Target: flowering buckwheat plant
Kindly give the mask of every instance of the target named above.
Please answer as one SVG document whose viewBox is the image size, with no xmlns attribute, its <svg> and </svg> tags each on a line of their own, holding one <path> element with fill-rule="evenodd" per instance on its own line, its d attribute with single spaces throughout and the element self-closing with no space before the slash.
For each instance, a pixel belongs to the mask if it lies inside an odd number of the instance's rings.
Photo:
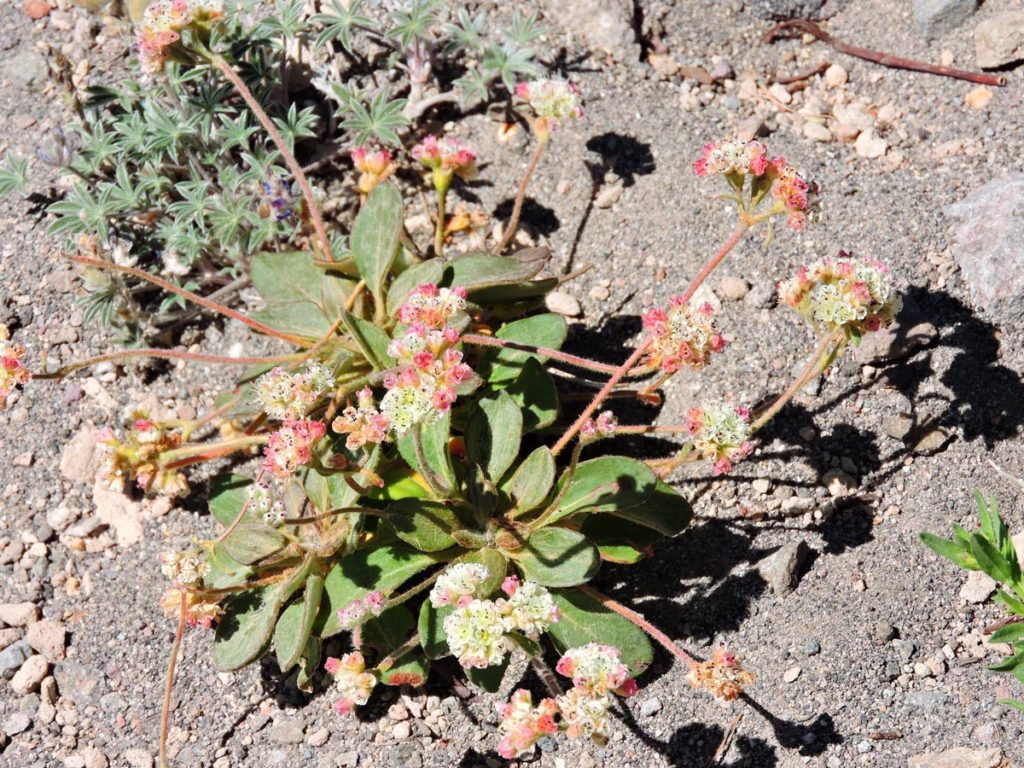
<svg viewBox="0 0 1024 768">
<path fill-rule="evenodd" d="M 713 462 L 714 474 L 724 474 L 729 472 L 734 464 L 746 457 L 753 449 L 749 419 L 750 415 L 748 409 L 719 403 L 689 410 L 686 423 L 694 448 L 707 459 Z"/>
<path fill-rule="evenodd" d="M 137 31 L 137 45 L 142 71 L 153 74 L 162 71 L 169 60 L 191 63 L 196 46 L 207 47 L 213 25 L 224 20 L 224 8 L 221 0 L 161 0 L 149 4 Z M 196 38 L 186 43 L 182 42 L 182 34 L 192 35 Z"/>
<path fill-rule="evenodd" d="M 24 347 L 19 344 L 10 342 L 10 332 L 6 325 L 0 323 L 0 410 L 6 408 L 8 400 L 17 387 L 29 383 L 32 374 L 22 365 L 21 360 L 25 353 Z"/>
</svg>

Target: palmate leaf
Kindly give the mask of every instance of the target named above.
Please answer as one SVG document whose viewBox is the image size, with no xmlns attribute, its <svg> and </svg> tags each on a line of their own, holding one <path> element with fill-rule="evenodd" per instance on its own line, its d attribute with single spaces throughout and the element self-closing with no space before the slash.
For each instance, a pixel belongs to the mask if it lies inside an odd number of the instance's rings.
<svg viewBox="0 0 1024 768">
<path fill-rule="evenodd" d="M 360 100 L 355 98 L 341 86 L 334 84 L 332 89 L 342 105 L 338 111 L 338 115 L 344 118 L 340 126 L 355 133 L 353 140 L 358 145 L 366 144 L 372 137 L 392 146 L 401 146 L 401 139 L 397 131 L 407 126 L 410 121 L 403 115 L 408 102 L 405 98 L 390 100 L 385 92 L 381 91 L 374 95 L 367 107 Z"/>
<path fill-rule="evenodd" d="M 5 195 L 13 191 L 23 193 L 27 187 L 27 170 L 28 162 L 26 158 L 19 157 L 13 151 L 8 150 L 5 157 L 5 164 L 0 167 L 0 196 Z"/>
<path fill-rule="evenodd" d="M 318 14 L 312 17 L 311 21 L 323 25 L 323 29 L 316 38 L 315 45 L 320 48 L 332 40 L 336 40 L 349 55 L 354 54 L 354 32 L 360 27 L 370 27 L 374 23 L 371 18 L 362 13 L 364 0 L 350 0 L 346 3 L 341 0 L 331 0 L 328 4 L 329 12 Z"/>
</svg>

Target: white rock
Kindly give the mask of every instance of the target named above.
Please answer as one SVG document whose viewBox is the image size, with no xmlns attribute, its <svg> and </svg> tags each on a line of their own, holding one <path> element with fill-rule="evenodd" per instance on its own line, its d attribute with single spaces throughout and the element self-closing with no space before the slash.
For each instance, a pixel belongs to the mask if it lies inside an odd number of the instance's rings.
<svg viewBox="0 0 1024 768">
<path fill-rule="evenodd" d="M 724 298 L 734 301 L 740 301 L 746 296 L 750 289 L 750 284 L 742 278 L 735 276 L 729 275 L 723 277 L 719 282 L 719 290 Z"/>
<path fill-rule="evenodd" d="M 622 184 L 613 184 L 613 185 L 605 187 L 598 193 L 594 200 L 595 207 L 602 209 L 608 209 L 618 202 L 622 195 L 623 189 Z"/>
<path fill-rule="evenodd" d="M 797 680 L 801 674 L 802 670 L 798 665 L 785 670 L 783 677 L 784 682 L 791 683 Z"/>
<path fill-rule="evenodd" d="M 803 133 L 805 137 L 818 142 L 829 142 L 833 140 L 833 135 L 830 129 L 821 123 L 813 121 L 810 121 L 804 124 Z"/>
<path fill-rule="evenodd" d="M 24 695 L 36 690 L 46 676 L 50 666 L 42 655 L 34 655 L 25 661 L 12 678 L 9 684 L 13 692 L 19 695 Z"/>
<path fill-rule="evenodd" d="M 569 317 L 577 317 L 582 314 L 582 310 L 578 300 L 571 294 L 561 291 L 553 291 L 546 296 L 545 301 L 545 305 L 548 310 L 554 313 Z"/>
<path fill-rule="evenodd" d="M 825 82 L 827 87 L 832 88 L 837 88 L 845 85 L 848 81 L 848 74 L 844 67 L 838 64 L 833 64 L 825 71 Z"/>
<path fill-rule="evenodd" d="M 822 485 L 828 488 L 830 494 L 834 497 L 840 497 L 849 495 L 857 490 L 858 484 L 850 475 L 839 469 L 830 469 L 823 474 L 821 481 Z"/>
<path fill-rule="evenodd" d="M 14 603 L 0 604 L 0 622 L 9 626 L 18 627 L 25 626 L 39 619 L 40 612 L 38 606 L 31 602 L 23 602 L 21 603 Z"/>
<path fill-rule="evenodd" d="M 855 142 L 855 148 L 858 155 L 868 159 L 875 159 L 883 156 L 888 148 L 887 142 L 882 138 L 876 135 L 873 130 L 866 130 L 860 134 Z"/>
<path fill-rule="evenodd" d="M 97 439 L 98 431 L 95 427 L 83 427 L 71 439 L 66 445 L 62 453 L 60 463 L 60 470 L 63 475 L 70 480 L 89 484 L 93 482 L 101 464 L 102 447 Z"/>
<path fill-rule="evenodd" d="M 996 768 L 1002 764 L 1003 756 L 999 749 L 975 750 L 961 747 L 939 753 L 927 753 L 908 757 L 908 768 Z"/>
<path fill-rule="evenodd" d="M 93 500 L 97 517 L 114 530 L 119 545 L 123 547 L 130 546 L 138 542 L 143 537 L 142 513 L 140 504 L 130 499 L 122 493 L 111 489 L 100 479 L 93 485 Z"/>
<path fill-rule="evenodd" d="M 979 604 L 985 602 L 997 588 L 997 582 L 986 574 L 980 571 L 970 571 L 964 584 L 959 592 L 959 596 L 971 603 Z"/>
<path fill-rule="evenodd" d="M 65 655 L 65 644 L 66 628 L 62 623 L 51 619 L 47 619 L 29 624 L 25 637 L 28 644 L 35 650 L 52 662 L 62 661 Z"/>
<path fill-rule="evenodd" d="M 769 93 L 780 102 L 783 104 L 788 104 L 792 102 L 792 95 L 784 85 L 780 83 L 774 83 L 769 89 Z"/>
</svg>

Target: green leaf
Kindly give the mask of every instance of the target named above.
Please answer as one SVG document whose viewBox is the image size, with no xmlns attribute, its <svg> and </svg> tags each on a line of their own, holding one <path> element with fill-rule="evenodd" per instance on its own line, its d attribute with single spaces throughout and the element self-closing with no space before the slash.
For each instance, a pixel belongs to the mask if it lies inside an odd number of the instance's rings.
<svg viewBox="0 0 1024 768">
<path fill-rule="evenodd" d="M 579 531 L 597 545 L 601 553 L 602 559 L 620 563 L 635 563 L 649 553 L 649 548 L 653 543 L 662 539 L 662 534 L 647 526 L 638 524 L 610 515 L 594 515 L 584 514 Z"/>
<path fill-rule="evenodd" d="M 280 670 L 285 673 L 298 662 L 305 649 L 311 633 L 314 621 L 318 613 L 324 585 L 324 578 L 318 574 L 311 574 L 306 581 L 302 602 L 293 603 L 287 606 L 278 619 L 274 634 L 273 642 Z"/>
<path fill-rule="evenodd" d="M 502 489 L 510 498 L 518 514 L 529 512 L 541 506 L 549 495 L 553 484 L 556 471 L 555 461 L 549 449 L 545 446 L 538 446 L 519 466 L 510 478 L 503 484 Z"/>
<path fill-rule="evenodd" d="M 653 493 L 640 504 L 630 507 L 613 507 L 607 510 L 609 514 L 651 528 L 668 537 L 678 535 L 691 521 L 693 513 L 690 503 L 669 485 L 658 479 Z"/>
<path fill-rule="evenodd" d="M 1019 616 L 1024 616 L 1024 601 L 1010 594 L 1003 590 L 998 590 L 995 595 L 995 599 L 1005 605 L 1014 613 Z"/>
<path fill-rule="evenodd" d="M 403 206 L 401 193 L 393 183 L 383 183 L 374 188 L 356 218 L 351 235 L 351 250 L 361 276 L 380 307 L 384 308 L 384 281 L 398 252 L 399 238 L 403 225 Z"/>
<path fill-rule="evenodd" d="M 287 580 L 268 587 L 254 589 L 228 598 L 223 605 L 224 613 L 217 625 L 214 642 L 213 659 L 215 666 L 222 671 L 234 671 L 257 659 L 269 644 L 282 606 L 307 579 L 310 564 L 308 560 Z"/>
<path fill-rule="evenodd" d="M 1001 699 L 996 702 L 1002 705 L 1012 707 L 1019 710 L 1024 711 L 1024 702 L 1016 700 L 1010 699 Z"/>
<path fill-rule="evenodd" d="M 559 285 L 559 280 L 555 278 L 545 278 L 477 290 L 472 295 L 473 302 L 483 306 L 518 303 L 513 306 L 525 309 L 536 306 L 538 299 L 544 296 Z M 506 316 L 504 308 L 495 306 L 495 314 L 502 317 Z M 522 311 L 518 312 L 521 317 Z"/>
<path fill-rule="evenodd" d="M 502 477 L 518 455 L 521 442 L 523 423 L 522 412 L 509 394 L 500 392 L 496 395 L 478 401 L 476 410 L 471 414 L 466 430 L 465 438 L 467 453 L 472 461 L 483 468 L 491 479 L 496 482 Z"/>
<path fill-rule="evenodd" d="M 437 659 L 451 654 L 443 628 L 444 619 L 454 610 L 454 606 L 450 605 L 436 608 L 432 605 L 429 599 L 425 599 L 421 605 L 418 623 L 418 629 L 421 645 L 426 656 L 430 659 Z"/>
<path fill-rule="evenodd" d="M 1010 674 L 1024 682 L 1024 649 L 995 664 L 985 668 L 991 671 L 995 671 Z"/>
<path fill-rule="evenodd" d="M 978 564 L 968 550 L 958 542 L 944 539 L 927 532 L 918 534 L 922 542 L 940 556 L 950 560 L 959 566 L 971 570 L 978 570 Z"/>
<path fill-rule="evenodd" d="M 546 527 L 533 533 L 522 548 L 508 553 L 526 578 L 548 587 L 569 587 L 589 581 L 598 571 L 600 564 L 598 549 L 580 533 L 561 527 Z"/>
<path fill-rule="evenodd" d="M 247 500 L 247 489 L 252 483 L 251 478 L 233 474 L 216 476 L 209 483 L 209 511 L 216 521 L 226 529 L 233 523 Z M 243 521 L 258 522 L 258 517 L 251 509 L 246 511 Z"/>
<path fill-rule="evenodd" d="M 450 414 L 445 414 L 421 424 L 420 429 L 424 456 L 428 466 L 451 487 L 455 487 L 456 479 L 452 468 L 448 447 L 450 432 Z M 398 440 L 398 448 L 403 459 L 423 475 L 426 469 L 420 466 L 414 446 L 413 430 L 410 430 Z"/>
<path fill-rule="evenodd" d="M 388 349 L 390 342 L 390 337 L 376 325 L 349 312 L 345 312 L 342 317 L 345 326 L 369 363 L 378 371 L 388 369 L 394 365 L 394 361 L 388 354 Z"/>
<path fill-rule="evenodd" d="M 567 337 L 567 325 L 565 319 L 559 315 L 548 313 L 532 316 L 506 324 L 495 333 L 496 338 L 537 347 L 542 347 L 558 350 Z M 527 360 L 534 359 L 543 362 L 549 358 L 534 353 L 504 347 L 496 354 L 486 378 L 490 383 L 498 383 L 514 379 L 520 375 Z"/>
<path fill-rule="evenodd" d="M 456 257 L 448 264 L 446 283 L 454 287 L 464 287 L 470 295 L 482 289 L 508 285 L 528 280 L 538 274 L 547 262 L 549 251 L 545 248 L 537 248 L 524 252 L 520 252 L 521 256 L 514 258 L 492 255 L 485 252 L 474 252 Z"/>
<path fill-rule="evenodd" d="M 379 616 L 371 619 L 364 624 L 361 631 L 362 647 L 369 646 L 376 649 L 383 655 L 392 652 L 408 639 L 416 623 L 411 612 L 403 605 L 388 609 Z M 381 674 L 381 682 L 387 685 L 421 685 L 426 679 L 427 671 L 423 658 L 414 652 L 410 652 L 395 660 L 396 664 Z"/>
<path fill-rule="evenodd" d="M 359 550 L 346 556 L 332 566 L 326 577 L 324 598 L 316 626 L 317 635 L 325 639 L 342 631 L 336 612 L 376 589 L 388 595 L 408 580 L 432 565 L 450 559 L 440 554 L 430 554 L 422 553 L 404 545 L 390 544 Z"/>
<path fill-rule="evenodd" d="M 426 283 L 437 284 L 441 282 L 444 271 L 444 264 L 438 259 L 431 259 L 414 265 L 405 270 L 394 279 L 388 289 L 387 300 L 388 312 L 391 317 L 395 317 L 399 308 L 413 290 Z"/>
<path fill-rule="evenodd" d="M 542 656 L 543 650 L 538 642 L 516 632 L 511 632 L 506 635 L 507 639 L 516 645 L 529 656 L 534 657 Z"/>
<path fill-rule="evenodd" d="M 223 542 L 217 542 L 207 549 L 207 561 L 210 566 L 210 570 L 203 580 L 206 587 L 213 589 L 220 589 L 237 586 L 245 583 L 252 574 L 254 569 L 238 562 L 225 551 Z"/>
<path fill-rule="evenodd" d="M 399 466 L 379 474 L 384 483 L 382 489 L 374 486 L 369 487 L 364 494 L 364 498 L 380 501 L 396 501 L 402 499 L 414 498 L 418 499 L 429 498 L 429 491 L 417 477 L 417 473 L 414 469 L 404 466 Z"/>
<path fill-rule="evenodd" d="M 469 681 L 478 686 L 489 693 L 496 693 L 499 689 L 509 665 L 509 658 L 507 654 L 503 661 L 499 664 L 481 669 L 475 668 L 470 668 L 464 670 Z"/>
<path fill-rule="evenodd" d="M 996 547 L 993 543 L 979 534 L 973 534 L 971 544 L 971 552 L 982 570 L 997 581 L 1005 583 L 1012 581 L 1013 577 L 1012 567 L 1009 562 Z"/>
<path fill-rule="evenodd" d="M 537 359 L 532 358 L 525 361 L 519 376 L 505 389 L 523 412 L 523 430 L 527 432 L 549 426 L 557 419 L 559 411 L 559 401 L 557 389 L 553 378 Z"/>
<path fill-rule="evenodd" d="M 253 255 L 251 263 L 252 283 L 266 304 L 266 308 L 255 313 L 255 318 L 277 330 L 311 339 L 318 339 L 327 332 L 344 309 L 345 302 L 353 287 L 351 281 L 319 269 L 313 264 L 310 254 L 301 252 L 283 253 L 264 252 Z"/>
<path fill-rule="evenodd" d="M 361 495 L 359 491 L 348 484 L 343 473 L 335 472 L 324 474 L 313 468 L 305 468 L 300 473 L 304 490 L 310 501 L 320 514 L 324 514 L 333 509 L 340 509 L 355 506 Z M 369 471 L 375 471 L 381 459 L 381 446 L 375 446 L 362 466 Z"/>
<path fill-rule="evenodd" d="M 244 565 L 251 565 L 279 551 L 287 545 L 287 539 L 278 531 L 262 522 L 242 522 L 222 542 L 224 550 L 234 560 Z"/>
<path fill-rule="evenodd" d="M 483 565 L 488 569 L 489 577 L 480 585 L 480 593 L 484 595 L 492 595 L 498 591 L 507 573 L 508 562 L 504 554 L 496 549 L 485 547 L 468 553 L 459 558 L 457 562 L 466 563 L 475 563 Z"/>
<path fill-rule="evenodd" d="M 437 552 L 456 546 L 450 532 L 463 528 L 465 524 L 459 520 L 454 511 L 446 505 L 435 501 L 408 499 L 399 501 L 389 506 L 386 511 L 388 521 L 394 528 L 398 537 L 421 552 Z"/>
<path fill-rule="evenodd" d="M 653 471 L 645 464 L 637 460 L 616 456 L 605 456 L 579 463 L 571 478 L 568 490 L 558 502 L 556 510 L 548 520 L 554 522 L 564 517 L 581 512 L 614 512 L 642 504 L 653 494 L 657 486 L 657 479 Z M 564 473 L 559 484 L 566 482 Z"/>
<path fill-rule="evenodd" d="M 619 650 L 623 662 L 629 667 L 631 674 L 635 677 L 642 673 L 650 664 L 653 658 L 653 649 L 645 632 L 630 621 L 606 608 L 588 595 L 572 588 L 553 593 L 553 597 L 561 612 L 561 620 L 550 627 L 548 633 L 559 652 L 594 642 L 613 646 Z"/>
<path fill-rule="evenodd" d="M 1012 623 L 997 630 L 990 636 L 988 642 L 993 643 L 1015 643 L 1020 641 L 1024 641 L 1024 623 Z"/>
</svg>

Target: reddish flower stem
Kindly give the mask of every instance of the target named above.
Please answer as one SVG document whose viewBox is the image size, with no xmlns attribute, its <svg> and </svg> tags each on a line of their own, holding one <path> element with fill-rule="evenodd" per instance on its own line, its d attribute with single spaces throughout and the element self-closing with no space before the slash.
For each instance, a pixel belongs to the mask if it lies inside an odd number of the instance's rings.
<svg viewBox="0 0 1024 768">
<path fill-rule="evenodd" d="M 466 343 L 478 346 L 497 348 L 507 348 L 539 355 L 580 368 L 606 374 L 613 374 L 618 371 L 619 366 L 602 363 L 578 356 L 552 349 L 501 339 L 495 337 L 469 333 L 462 335 L 461 340 Z M 634 371 L 628 372 L 630 376 L 645 375 L 648 371 Z"/>
<path fill-rule="evenodd" d="M 664 633 L 656 628 L 639 614 L 600 592 L 587 584 L 576 587 L 581 591 L 593 598 L 609 609 L 617 613 L 639 627 L 669 652 L 692 668 L 699 664 L 696 660 L 677 645 Z"/>
<path fill-rule="evenodd" d="M 211 61 L 227 78 L 253 112 L 281 154 L 284 161 L 298 183 L 306 203 L 319 243 L 321 255 L 328 260 L 333 259 L 329 238 L 317 203 L 307 177 L 272 120 L 235 70 L 222 56 L 213 55 Z"/>
<path fill-rule="evenodd" d="M 652 343 L 652 338 L 648 337 L 616 371 L 599 391 L 591 402 L 552 448 L 552 454 L 556 456 L 563 450 L 627 373 L 636 365 Z M 749 223 L 742 221 L 723 246 L 704 266 L 680 298 L 683 303 L 687 302 L 713 270 L 717 267 L 740 240 L 750 227 Z"/>
<path fill-rule="evenodd" d="M 509 244 L 514 236 L 517 229 L 522 208 L 529 182 L 538 164 L 548 142 L 548 138 L 538 140 L 537 147 L 518 188 L 511 216 L 502 238 L 493 253 L 498 256 Z"/>
<path fill-rule="evenodd" d="M 293 345 L 304 347 L 310 346 L 308 340 L 275 330 L 226 306 L 214 302 L 137 268 L 120 265 L 86 256 L 70 256 L 69 259 L 73 262 L 104 269 L 130 274 L 199 305 L 242 323 L 259 332 L 279 339 Z"/>
<path fill-rule="evenodd" d="M 96 356 L 71 363 L 51 372 L 32 374 L 35 379 L 55 379 L 89 366 L 104 362 L 132 358 L 147 358 L 178 359 L 216 364 L 229 364 L 252 365 L 286 362 L 302 357 L 299 355 L 286 355 L 262 357 L 234 357 L 201 353 L 194 353 L 178 350 L 148 349 L 130 349 Z"/>
<path fill-rule="evenodd" d="M 160 768 L 170 768 L 166 749 L 167 745 L 175 670 L 185 627 L 187 611 L 187 591 L 181 588 L 179 619 L 168 665 L 159 739 L 159 762 Z"/>
<path fill-rule="evenodd" d="M 835 333 L 825 333 L 821 338 L 811 360 L 802 372 L 787 389 L 769 406 L 765 409 L 751 425 L 751 433 L 755 432 L 761 428 L 772 418 L 810 381 L 825 370 L 835 357 L 838 347 L 833 345 L 839 343 L 840 339 Z"/>
</svg>

